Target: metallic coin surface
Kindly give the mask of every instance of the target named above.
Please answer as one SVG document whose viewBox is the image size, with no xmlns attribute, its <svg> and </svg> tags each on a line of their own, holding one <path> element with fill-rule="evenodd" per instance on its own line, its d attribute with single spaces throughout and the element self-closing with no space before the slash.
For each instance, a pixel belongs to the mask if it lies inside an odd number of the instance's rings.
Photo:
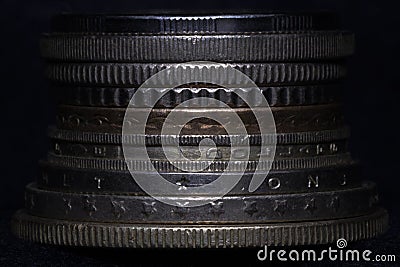
<svg viewBox="0 0 400 267">
<path fill-rule="evenodd" d="M 277 159 L 281 158 L 312 157 L 318 156 L 339 154 L 347 152 L 347 141 L 342 140 L 334 142 L 313 144 L 279 145 L 274 148 L 271 146 L 250 146 L 248 151 L 245 147 L 238 146 L 232 149 L 230 146 L 204 146 L 200 149 L 199 146 L 150 146 L 146 147 L 148 157 L 155 160 L 166 160 L 166 154 L 167 154 L 178 160 L 187 158 L 193 160 L 199 159 L 210 160 L 216 159 L 221 160 L 242 160 L 248 158 L 251 160 L 257 160 L 261 155 L 266 158 L 273 158 Z M 100 158 L 129 158 L 129 155 L 139 155 L 142 148 L 135 146 L 125 146 L 125 149 L 121 146 L 102 144 L 72 143 L 63 141 L 51 140 L 50 152 L 62 156 L 66 156 Z M 135 156 L 135 159 L 139 159 L 144 160 L 146 157 Z M 275 150 L 275 154 L 271 153 Z M 124 155 L 124 150 L 125 152 L 127 156 Z"/>
<path fill-rule="evenodd" d="M 346 74 L 346 68 L 344 64 L 340 63 L 242 63 L 222 64 L 221 63 L 198 65 L 194 67 L 189 64 L 182 65 L 163 63 L 64 63 L 48 63 L 45 72 L 48 79 L 54 83 L 81 85 L 112 86 L 136 86 L 140 85 L 152 76 L 160 71 L 170 67 L 170 77 L 186 77 L 190 80 L 195 81 L 205 77 L 211 72 L 219 73 L 226 66 L 234 68 L 240 71 L 258 85 L 263 86 L 310 84 L 338 81 L 344 78 Z M 237 74 L 237 76 L 230 77 L 220 76 L 216 77 L 216 83 L 221 86 L 227 87 L 231 85 L 239 86 L 247 82 L 242 75 Z M 164 80 L 160 79 L 154 79 L 158 86 L 171 84 L 171 79 Z"/>
<path fill-rule="evenodd" d="M 214 34 L 178 35 L 147 35 L 95 34 L 50 34 L 43 37 L 41 41 L 41 52 L 43 57 L 50 60 L 81 62 L 171 62 L 204 61 L 231 62 L 260 62 L 307 61 L 337 59 L 352 55 L 354 48 L 354 37 L 352 33 L 331 31 L 322 32 L 265 34 L 258 33 L 244 34 L 230 34 L 218 35 Z"/>
<path fill-rule="evenodd" d="M 85 221 L 110 222 L 141 223 L 168 223 L 183 224 L 212 223 L 216 224 L 231 223 L 257 223 L 297 221 L 330 219 L 364 215 L 376 208 L 377 196 L 374 183 L 368 182 L 357 188 L 321 192 L 263 195 L 253 194 L 249 195 L 225 196 L 217 200 L 209 196 L 195 196 L 198 198 L 209 199 L 210 204 L 196 207 L 184 207 L 184 203 L 193 197 L 160 196 L 160 199 L 168 198 L 177 203 L 178 206 L 172 206 L 161 202 L 149 196 L 136 196 L 130 195 L 75 193 L 51 191 L 39 189 L 33 184 L 26 186 L 26 208 L 30 214 L 37 216 L 58 219 Z"/>
<path fill-rule="evenodd" d="M 227 146 L 234 144 L 237 145 L 245 144 L 244 139 L 249 138 L 249 145 L 259 145 L 264 144 L 266 145 L 275 143 L 280 144 L 304 144 L 308 143 L 313 144 L 323 142 L 328 142 L 346 139 L 349 137 L 349 129 L 346 127 L 330 130 L 301 132 L 283 133 L 278 133 L 274 135 L 265 135 L 249 134 L 248 136 L 238 135 L 214 135 L 210 134 L 206 135 L 193 134 L 189 135 L 127 135 L 123 136 L 120 134 L 114 133 L 98 132 L 76 131 L 58 129 L 55 126 L 49 127 L 48 134 L 50 138 L 54 139 L 67 141 L 100 144 L 121 144 L 123 140 L 127 144 L 139 144 L 145 142 L 147 146 L 172 145 L 198 145 L 203 139 L 207 138 L 213 141 L 216 145 Z"/>
<path fill-rule="evenodd" d="M 326 105 L 294 106 L 286 107 L 258 108 L 239 108 L 235 109 L 225 108 L 184 108 L 166 109 L 128 108 L 136 114 L 149 114 L 145 125 L 146 134 L 161 134 L 162 127 L 181 127 L 181 134 L 211 134 L 215 135 L 226 134 L 225 126 L 216 121 L 208 118 L 210 114 L 218 113 L 222 121 L 230 122 L 233 111 L 238 115 L 246 128 L 248 134 L 259 134 L 260 132 L 258 119 L 254 115 L 254 111 L 264 114 L 269 114 L 271 111 L 275 121 L 275 125 L 267 125 L 263 128 L 280 133 L 325 130 L 335 129 L 344 126 L 343 116 L 339 104 L 328 104 Z M 124 117 L 127 111 L 127 108 L 100 108 L 77 106 L 59 105 L 56 120 L 57 127 L 61 129 L 87 131 L 96 131 L 116 133 L 121 133 L 123 123 L 133 124 L 137 123 L 137 117 Z M 189 113 L 193 117 L 197 118 L 184 125 L 179 124 L 174 121 L 167 122 L 165 120 L 172 110 L 176 112 L 177 116 Z"/>
<path fill-rule="evenodd" d="M 341 29 L 336 15 L 329 13 L 276 13 L 188 14 L 168 12 L 159 14 L 93 15 L 63 14 L 52 19 L 52 32 L 42 35 L 40 49 L 46 64 L 45 72 L 57 101 L 56 125 L 49 128 L 50 146 L 46 159 L 41 162 L 37 180 L 25 187 L 25 209 L 17 212 L 12 220 L 12 230 L 18 237 L 46 244 L 93 247 L 134 248 L 211 248 L 325 244 L 335 242 L 340 238 L 351 241 L 378 236 L 387 229 L 388 213 L 378 206 L 379 196 L 374 183 L 363 180 L 358 162 L 352 159 L 347 147 L 349 134 L 340 105 L 341 82 L 347 75 L 346 58 L 354 53 L 354 35 Z M 141 129 L 125 131 L 126 125 L 143 125 Z M 25 67 L 21 65 L 19 69 L 23 80 Z M 191 202 L 206 204 L 192 207 Z M 262 180 L 254 185 L 257 176 Z M 176 190 L 162 190 L 169 187 Z"/>
<path fill-rule="evenodd" d="M 113 87 L 92 87 L 70 86 L 53 86 L 51 89 L 52 94 L 56 97 L 58 103 L 70 105 L 107 107 L 126 107 L 130 101 L 130 106 L 141 107 L 173 108 L 180 104 L 183 107 L 190 107 L 186 104 L 182 102 L 189 100 L 204 97 L 217 99 L 233 108 L 243 108 L 249 106 L 239 96 L 230 89 L 221 87 L 198 85 L 193 85 L 189 87 L 174 88 L 167 92 L 161 88 L 142 88 L 140 91 L 135 88 Z M 311 105 L 331 103 L 340 101 L 342 89 L 339 84 L 319 84 L 317 85 L 289 86 L 261 87 L 262 88 L 234 88 L 247 94 L 250 106 L 256 107 L 262 104 L 256 92 L 260 90 L 270 106 L 282 106 Z M 203 106 L 207 104 L 199 99 L 198 103 L 191 102 L 191 106 Z M 155 106 L 152 104 L 158 100 Z M 131 97 L 136 93 L 135 98 Z"/>
<path fill-rule="evenodd" d="M 250 172 L 256 170 L 256 168 L 260 171 L 266 171 L 271 168 L 275 170 L 299 169 L 306 168 L 320 168 L 324 167 L 345 165 L 353 162 L 349 153 L 345 153 L 325 156 L 306 157 L 298 158 L 285 158 L 274 160 L 250 160 L 246 161 L 234 160 L 229 161 L 209 160 L 195 160 L 190 162 L 183 160 L 176 160 L 172 161 L 166 160 L 146 160 L 124 159 L 92 158 L 65 156 L 60 156 L 49 152 L 47 160 L 55 165 L 74 168 L 81 168 L 124 171 L 129 169 L 131 170 L 148 172 L 146 171 L 168 172 L 195 171 L 202 170 L 202 172 L 219 172 L 226 171 L 229 163 L 229 171 L 239 172 L 245 170 Z"/>
<path fill-rule="evenodd" d="M 149 224 L 130 224 L 72 221 L 43 218 L 30 215 L 24 210 L 19 211 L 13 216 L 12 230 L 17 237 L 32 241 L 47 244 L 83 247 L 144 248 L 211 248 L 242 247 L 283 246 L 310 245 L 333 243 L 342 237 L 348 241 L 356 241 L 375 237 L 386 231 L 388 227 L 388 215 L 385 209 L 379 209 L 368 214 L 361 216 L 331 220 L 296 222 L 286 223 L 288 222 L 249 224 L 227 224 L 217 225 L 213 224 L 195 225 Z"/>
<path fill-rule="evenodd" d="M 139 195 L 144 193 L 128 171 L 114 171 L 90 169 L 84 169 L 70 168 L 55 166 L 47 162 L 41 162 L 41 171 L 37 179 L 37 184 L 39 188 L 56 191 L 69 192 L 87 192 L 117 194 L 126 193 Z M 354 164 L 338 166 L 328 168 L 304 169 L 282 171 L 273 171 L 269 172 L 264 182 L 254 193 L 257 194 L 273 194 L 309 192 L 337 190 L 359 186 L 361 182 L 361 175 L 359 166 Z M 174 184 L 181 186 L 183 190 L 187 187 L 200 186 L 214 181 L 220 177 L 220 173 L 160 173 L 166 180 Z M 252 173 L 245 173 L 238 183 L 228 194 L 248 194 L 249 185 L 252 178 Z M 144 177 L 148 174 L 143 172 Z"/>
<path fill-rule="evenodd" d="M 255 14 L 253 13 L 245 14 L 230 13 L 200 14 L 194 14 L 165 12 L 154 14 L 145 13 L 131 14 L 93 14 L 89 15 L 63 14 L 53 17 L 51 21 L 51 28 L 53 32 L 92 32 L 125 33 L 215 33 L 250 32 L 266 32 L 299 31 L 332 30 L 339 29 L 340 25 L 338 17 L 336 14 L 328 12 L 295 12 L 263 13 Z"/>
</svg>

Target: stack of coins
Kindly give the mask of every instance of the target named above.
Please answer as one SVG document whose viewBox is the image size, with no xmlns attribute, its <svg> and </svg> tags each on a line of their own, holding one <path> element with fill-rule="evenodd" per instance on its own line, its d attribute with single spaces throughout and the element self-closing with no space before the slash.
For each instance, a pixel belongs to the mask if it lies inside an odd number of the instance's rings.
<svg viewBox="0 0 400 267">
<path fill-rule="evenodd" d="M 374 183 L 361 180 L 359 165 L 350 156 L 347 149 L 348 129 L 344 124 L 339 102 L 342 80 L 346 74 L 344 59 L 353 53 L 354 39 L 352 33 L 341 31 L 337 17 L 330 13 L 274 13 L 268 14 L 193 15 L 175 14 L 141 15 L 59 15 L 52 20 L 53 32 L 45 35 L 41 41 L 42 55 L 47 61 L 46 74 L 59 103 L 56 125 L 49 128 L 51 146 L 47 159 L 41 162 L 41 172 L 37 180 L 26 187 L 26 208 L 14 214 L 13 231 L 21 238 L 49 244 L 103 247 L 245 247 L 269 245 L 291 245 L 331 243 L 342 237 L 349 241 L 373 237 L 383 232 L 387 225 L 387 212 L 379 206 Z M 154 196 L 145 187 L 152 183 L 160 185 L 154 178 L 154 171 L 179 191 L 198 193 Z M 218 198 L 196 191 L 199 187 L 214 190 L 211 185 L 224 175 L 226 181 L 236 180 L 239 172 L 243 174 L 234 186 Z M 153 85 L 148 79 L 166 71 L 170 78 L 182 77 L 186 82 L 168 90 Z M 244 76 L 217 76 L 214 83 L 202 78 L 210 69 L 224 72 L 229 69 L 238 70 L 251 80 L 255 86 L 243 86 Z M 177 134 L 164 133 L 162 127 L 175 110 L 177 115 L 176 120 L 189 114 L 193 119 L 182 123 Z M 124 133 L 124 127 L 133 127 L 140 122 L 126 117 L 130 109 L 139 117 L 150 108 L 143 133 Z M 263 133 L 257 113 L 264 110 L 274 118 L 274 124 Z M 228 113 L 233 110 L 243 123 L 246 132 L 228 133 L 227 127 L 239 128 Z M 266 175 L 253 190 L 249 190 L 256 173 Z M 203 201 L 203 205 L 187 206 L 193 199 Z M 213 146 L 202 150 L 204 140 L 212 141 Z M 140 150 L 143 143 L 146 147 L 147 157 Z M 213 118 L 219 114 L 224 124 Z M 261 105 L 265 97 L 269 107 Z M 216 99 L 218 104 L 204 99 Z M 171 85 L 160 77 L 162 83 Z"/>
</svg>

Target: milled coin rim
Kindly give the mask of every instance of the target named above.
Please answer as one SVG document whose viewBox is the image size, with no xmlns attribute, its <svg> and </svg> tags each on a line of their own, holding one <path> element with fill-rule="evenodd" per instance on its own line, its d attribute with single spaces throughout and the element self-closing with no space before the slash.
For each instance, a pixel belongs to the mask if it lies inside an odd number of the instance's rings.
<svg viewBox="0 0 400 267">
<path fill-rule="evenodd" d="M 198 60 L 232 62 L 282 62 L 287 61 L 333 59 L 346 57 L 352 55 L 354 50 L 354 34 L 344 31 L 313 31 L 311 32 L 285 33 L 248 33 L 212 34 L 206 33 L 200 34 L 180 34 L 154 35 L 119 33 L 57 33 L 45 34 L 41 40 L 41 54 L 46 59 L 63 61 L 122 62 L 181 62 Z"/>
<path fill-rule="evenodd" d="M 78 131 L 58 129 L 54 126 L 50 126 L 48 129 L 48 137 L 59 140 L 78 142 L 108 144 L 122 144 L 123 138 L 125 143 L 133 144 L 137 144 L 141 142 L 144 137 L 146 145 L 159 145 L 163 144 L 168 145 L 175 145 L 178 143 L 181 145 L 198 145 L 201 140 L 205 138 L 208 138 L 214 141 L 216 145 L 220 145 L 243 144 L 243 140 L 244 136 L 237 135 L 233 136 L 225 135 L 182 135 L 178 136 L 170 135 L 125 135 L 124 138 L 121 134 L 105 132 L 100 132 Z M 350 136 L 350 131 L 348 127 L 342 127 L 335 129 L 329 130 L 301 132 L 279 133 L 276 134 L 276 140 L 278 144 L 299 144 L 325 142 L 346 139 Z M 272 135 L 264 135 L 264 136 L 253 134 L 247 136 L 250 145 L 261 145 L 264 139 L 264 144 L 270 144 L 274 138 Z"/>
<path fill-rule="evenodd" d="M 123 86 L 140 85 L 152 76 L 162 70 L 169 68 L 171 72 L 171 77 L 180 77 L 185 74 L 188 77 L 203 77 L 212 70 L 218 73 L 226 67 L 233 68 L 243 73 L 255 83 L 260 86 L 308 84 L 319 82 L 327 82 L 338 81 L 346 76 L 347 68 L 343 63 L 338 62 L 334 63 L 330 62 L 316 62 L 308 63 L 296 62 L 286 63 L 282 62 L 266 63 L 240 63 L 206 64 L 192 68 L 190 64 L 162 63 L 64 63 L 50 63 L 46 65 L 45 76 L 52 82 L 64 84 L 87 85 L 104 85 Z M 221 86 L 246 85 L 242 77 L 228 77 L 220 76 L 216 82 Z M 156 82 L 158 86 L 170 85 L 171 79 L 166 80 L 162 79 Z"/>
<path fill-rule="evenodd" d="M 200 96 L 218 99 L 229 106 L 237 108 L 240 107 L 246 107 L 246 104 L 239 96 L 229 89 L 222 87 L 215 87 L 211 88 L 203 86 L 197 86 L 181 88 L 174 88 L 167 94 L 163 95 L 164 91 L 157 88 L 142 88 L 140 92 L 134 87 L 105 87 L 59 86 L 53 85 L 51 89 L 55 91 L 58 103 L 81 106 L 110 107 L 125 107 L 129 104 L 136 107 L 152 107 L 152 100 L 161 98 L 157 103 L 156 107 L 172 108 L 190 99 L 194 99 Z M 251 106 L 260 106 L 262 101 L 257 98 L 257 90 L 261 90 L 270 107 L 277 106 L 296 106 L 321 104 L 337 102 L 340 98 L 342 90 L 339 83 L 330 83 L 328 84 L 285 86 L 262 87 L 256 88 L 235 88 L 235 90 L 240 90 L 250 95 Z M 135 92 L 141 93 L 141 97 L 136 96 L 134 101 L 129 101 Z M 199 101 L 199 106 L 205 104 Z"/>
<path fill-rule="evenodd" d="M 29 215 L 24 210 L 20 210 L 15 213 L 12 220 L 12 231 L 17 237 L 27 240 L 44 244 L 84 247 L 142 248 L 227 248 L 242 247 L 283 246 L 308 245 L 334 243 L 340 238 L 345 238 L 348 242 L 375 237 L 385 232 L 388 227 L 388 214 L 386 210 L 380 208 L 371 214 L 350 218 L 319 221 L 311 221 L 295 223 L 251 224 L 233 224 L 220 226 L 214 225 L 173 225 L 96 223 L 92 222 L 76 222 L 43 218 Z"/>
</svg>

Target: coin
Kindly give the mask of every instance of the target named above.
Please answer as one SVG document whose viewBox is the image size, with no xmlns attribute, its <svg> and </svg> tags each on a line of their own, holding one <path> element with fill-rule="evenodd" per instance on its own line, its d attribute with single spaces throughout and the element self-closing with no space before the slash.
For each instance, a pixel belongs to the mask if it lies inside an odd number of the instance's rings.
<svg viewBox="0 0 400 267">
<path fill-rule="evenodd" d="M 213 160 L 214 158 L 220 160 L 242 160 L 246 158 L 250 160 L 257 160 L 261 155 L 265 158 L 276 159 L 283 158 L 312 157 L 326 155 L 331 155 L 345 153 L 347 150 L 347 141 L 342 140 L 335 142 L 313 144 L 283 145 L 279 145 L 274 147 L 270 146 L 254 146 L 244 147 L 238 146 L 233 148 L 229 146 L 205 146 L 201 147 L 197 146 L 150 146 L 146 147 L 148 158 L 155 160 L 167 160 L 166 155 L 178 160 L 185 159 L 196 160 L 201 158 L 204 160 Z M 62 156 L 66 156 L 100 158 L 129 158 L 129 155 L 139 155 L 143 148 L 136 146 L 124 146 L 126 147 L 103 144 L 74 143 L 62 141 L 52 140 L 51 145 L 50 152 Z M 138 156 L 134 159 L 147 159 Z M 127 156 L 123 155 L 125 151 Z M 274 154 L 270 153 L 275 150 Z"/>
<path fill-rule="evenodd" d="M 195 207 L 185 207 L 184 205 L 192 196 L 188 197 L 176 196 L 159 196 L 159 199 L 169 198 L 176 203 L 176 207 L 159 201 L 150 196 L 141 196 L 114 194 L 101 194 L 77 193 L 50 191 L 39 189 L 33 184 L 26 186 L 26 208 L 30 214 L 47 218 L 96 222 L 147 223 L 172 223 L 179 224 L 186 223 L 190 224 L 209 223 L 217 224 L 230 223 L 257 223 L 280 222 L 330 219 L 364 215 L 372 211 L 376 206 L 377 195 L 374 183 L 365 183 L 361 187 L 355 188 L 321 192 L 262 195 L 253 194 L 236 196 L 232 195 L 222 197 L 218 201 L 207 195 L 195 197 L 211 204 Z"/>
<path fill-rule="evenodd" d="M 211 224 L 197 225 L 149 224 L 143 223 L 139 224 L 123 223 L 69 221 L 45 218 L 29 215 L 23 210 L 18 211 L 13 217 L 12 230 L 16 236 L 28 240 L 46 244 L 82 247 L 145 248 L 215 248 L 238 247 L 261 247 L 265 245 L 277 246 L 314 245 L 333 243 L 342 237 L 348 241 L 355 241 L 375 237 L 385 232 L 388 227 L 388 214 L 383 208 L 362 216 L 318 221 L 265 223 L 253 224 Z"/>
<path fill-rule="evenodd" d="M 211 73 L 216 73 L 215 82 L 218 85 L 227 87 L 233 85 L 242 87 L 248 83 L 248 78 L 258 85 L 274 86 L 278 85 L 311 84 L 337 81 L 345 77 L 346 71 L 344 64 L 338 63 L 317 63 L 236 63 L 229 64 L 213 63 L 205 63 L 200 66 L 194 66 L 189 63 L 181 64 L 153 63 L 48 63 L 45 71 L 48 79 L 54 83 L 81 85 L 112 86 L 139 86 L 152 76 L 162 70 L 169 68 L 170 73 L 167 81 L 162 78 L 154 78 L 149 82 L 149 86 L 159 86 L 170 85 L 174 80 L 170 77 L 187 77 L 188 80 L 195 81 L 201 81 Z M 217 74 L 227 67 L 231 67 L 236 69 L 243 73 L 232 73 L 231 77 L 222 76 Z"/>
<path fill-rule="evenodd" d="M 120 144 L 124 141 L 125 144 L 145 144 L 149 146 L 166 145 L 198 145 L 205 138 L 212 140 L 217 145 L 225 146 L 234 145 L 241 145 L 246 144 L 245 140 L 248 139 L 249 145 L 287 144 L 302 144 L 309 143 L 313 144 L 321 142 L 328 142 L 345 139 L 349 137 L 349 129 L 345 127 L 331 130 L 316 131 L 298 132 L 270 134 L 260 135 L 256 134 L 242 135 L 214 135 L 210 134 L 206 135 L 195 134 L 185 135 L 129 135 L 129 134 L 122 136 L 121 134 L 113 133 L 97 132 L 75 131 L 58 129 L 53 126 L 48 129 L 48 136 L 53 139 L 78 142 L 101 144 Z"/>
<path fill-rule="evenodd" d="M 142 88 L 138 91 L 137 88 L 113 87 L 92 87 L 70 86 L 52 86 L 51 91 L 56 98 L 58 103 L 71 105 L 108 107 L 125 107 L 129 104 L 135 107 L 173 108 L 180 104 L 183 107 L 190 107 L 184 102 L 190 99 L 195 100 L 200 97 L 214 98 L 233 108 L 242 108 L 250 106 L 255 107 L 262 105 L 263 102 L 256 96 L 260 90 L 270 106 L 314 105 L 338 102 L 342 92 L 340 84 L 320 84 L 316 85 L 284 86 L 253 88 L 234 88 L 248 95 L 249 104 L 247 104 L 232 90 L 228 88 L 198 85 L 194 85 L 187 87 L 172 88 L 167 92 L 161 88 Z M 192 101 L 190 106 L 200 106 L 207 107 L 205 102 L 200 100 L 196 103 Z M 136 93 L 135 98 L 131 97 Z"/>
<path fill-rule="evenodd" d="M 354 35 L 347 32 L 330 31 L 314 32 L 303 33 L 275 33 L 227 34 L 220 35 L 214 34 L 203 34 L 188 35 L 183 34 L 175 35 L 171 34 L 165 35 L 127 35 L 102 33 L 98 34 L 61 34 L 55 33 L 44 36 L 41 41 L 41 53 L 44 58 L 54 60 L 78 62 L 176 62 L 199 61 L 234 62 L 261 62 L 306 61 L 325 60 L 341 58 L 352 55 L 354 48 Z"/>
<path fill-rule="evenodd" d="M 222 108 L 188 108 L 162 109 L 136 108 L 128 108 L 138 116 L 125 116 L 127 108 L 100 108 L 76 106 L 59 105 L 56 122 L 58 128 L 70 130 L 93 131 L 98 131 L 116 133 L 121 133 L 123 123 L 130 125 L 137 123 L 137 118 L 147 118 L 142 115 L 149 113 L 145 126 L 146 134 L 161 134 L 162 127 L 181 127 L 181 134 L 190 134 L 194 132 L 197 134 L 226 134 L 225 127 L 221 123 L 208 118 L 209 114 L 218 113 L 221 121 L 228 123 L 231 120 L 233 112 L 238 115 L 246 128 L 248 134 L 260 134 L 258 118 L 256 119 L 253 112 L 256 111 L 262 114 L 273 114 L 275 125 L 267 125 L 270 132 L 275 130 L 279 133 L 324 130 L 333 129 L 344 126 L 343 117 L 339 104 L 329 104 L 325 105 L 297 106 L 283 107 L 261 108 L 240 108 L 236 109 Z M 179 124 L 175 121 L 166 122 L 165 120 L 172 110 L 179 116 L 180 113 L 183 116 L 188 113 L 194 118 L 199 118 L 184 125 Z M 239 132 L 241 128 L 237 128 Z"/>
<path fill-rule="evenodd" d="M 164 13 L 140 15 L 61 15 L 54 18 L 51 32 L 41 37 L 40 50 L 46 62 L 46 74 L 58 103 L 56 125 L 49 128 L 50 148 L 46 160 L 40 162 L 40 172 L 35 183 L 29 184 L 25 191 L 25 209 L 17 212 L 12 221 L 13 233 L 25 239 L 50 244 L 93 247 L 156 248 L 189 248 L 250 247 L 268 245 L 298 245 L 331 243 L 340 238 L 350 241 L 373 237 L 385 231 L 388 223 L 387 211 L 378 207 L 379 198 L 374 183 L 363 180 L 358 163 L 352 159 L 347 147 L 349 134 L 340 107 L 341 82 L 347 73 L 345 59 L 354 52 L 354 35 L 340 28 L 336 16 L 329 13 L 190 14 Z M 147 115 L 145 131 L 122 134 L 122 127 L 139 122 L 125 115 L 128 107 L 136 109 L 134 115 Z M 154 195 L 137 180 L 149 182 L 153 188 L 160 188 L 155 175 L 175 189 L 166 195 L 162 189 Z M 222 174 L 227 181 L 238 180 L 236 185 L 225 186 L 227 193 L 221 197 L 215 189 Z M 181 118 L 194 118 L 179 124 L 166 118 L 173 112 Z M 271 118 L 255 116 L 254 109 L 274 118 L 267 128 L 258 123 L 271 122 Z M 252 187 L 255 171 L 262 180 L 257 188 Z M 191 200 L 207 204 L 189 208 Z M 173 126 L 179 130 L 169 135 L 165 130 Z M 149 158 L 138 149 L 145 144 Z M 220 101 L 218 105 L 207 103 L 206 98 Z M 213 118 L 210 113 L 220 115 L 221 120 Z M 19 65 L 20 73 L 24 73 L 25 65 Z M 235 122 L 230 118 L 233 113 L 239 120 Z"/>
<path fill-rule="evenodd" d="M 136 183 L 131 174 L 126 171 L 115 171 L 91 169 L 82 169 L 56 166 L 46 162 L 41 162 L 41 171 L 36 182 L 39 188 L 56 191 L 75 192 L 87 192 L 117 194 L 125 193 L 134 194 L 143 194 L 143 190 Z M 267 174 L 264 183 L 253 193 L 258 194 L 273 194 L 309 192 L 333 190 L 338 190 L 346 188 L 352 188 L 361 184 L 361 175 L 359 166 L 354 164 L 350 164 L 326 168 L 306 169 L 301 169 L 281 171 L 272 171 Z M 184 172 L 180 173 L 160 173 L 161 176 L 169 182 L 183 187 L 181 188 L 199 186 L 210 183 L 220 177 L 220 173 L 191 173 Z M 249 184 L 252 178 L 252 173 L 245 173 L 236 186 L 227 194 L 248 194 Z M 140 176 L 145 178 L 148 173 L 143 172 Z M 229 172 L 224 174 L 229 176 Z"/>
<path fill-rule="evenodd" d="M 229 161 L 211 160 L 195 160 L 190 162 L 182 160 L 176 160 L 172 161 L 166 160 L 146 160 L 124 159 L 92 158 L 65 156 L 59 156 L 48 152 L 48 161 L 56 165 L 61 166 L 75 168 L 83 168 L 107 170 L 127 170 L 129 169 L 137 171 L 177 172 L 186 171 L 196 171 L 200 169 L 204 172 L 217 172 L 228 171 L 228 163 L 230 171 L 255 171 L 257 167 L 257 170 L 262 171 L 271 169 L 278 170 L 308 168 L 316 168 L 332 166 L 338 166 L 351 163 L 353 162 L 349 153 L 345 153 L 325 156 L 306 157 L 298 158 L 285 158 L 274 160 L 234 160 Z"/>
<path fill-rule="evenodd" d="M 328 12 L 296 12 L 262 13 L 256 14 L 252 13 L 246 14 L 235 14 L 237 13 L 222 14 L 218 13 L 214 14 L 197 14 L 163 12 L 155 14 L 143 13 L 120 15 L 109 15 L 105 14 L 89 15 L 63 14 L 53 17 L 51 21 L 52 31 L 57 32 L 89 32 L 132 33 L 198 33 L 211 32 L 220 33 L 243 32 L 262 32 L 301 31 L 332 30 L 340 28 L 339 20 L 336 14 Z"/>
</svg>

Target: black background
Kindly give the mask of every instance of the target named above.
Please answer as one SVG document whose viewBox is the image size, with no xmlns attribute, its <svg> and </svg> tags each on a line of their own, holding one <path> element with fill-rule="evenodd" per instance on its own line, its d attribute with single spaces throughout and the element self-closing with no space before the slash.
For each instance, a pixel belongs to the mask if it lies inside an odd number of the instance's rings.
<svg viewBox="0 0 400 267">
<path fill-rule="evenodd" d="M 400 144 L 399 119 L 400 90 L 398 83 L 400 76 L 399 70 L 400 38 L 399 34 L 400 18 L 396 1 L 374 1 L 348 0 L 324 1 L 318 0 L 308 1 L 290 0 L 248 1 L 212 1 L 208 0 L 167 2 L 158 0 L 138 1 L 94 0 L 47 1 L 1 0 L 1 42 L 1 86 L 0 90 L 1 98 L 1 149 L 0 215 L 5 229 L 9 218 L 14 210 L 23 206 L 23 191 L 26 184 L 34 179 L 38 169 L 37 161 L 45 156 L 47 148 L 46 130 L 48 125 L 54 121 L 54 109 L 43 74 L 43 63 L 39 55 L 38 41 L 41 33 L 49 30 L 49 20 L 52 15 L 62 12 L 110 12 L 127 13 L 131 11 L 147 9 L 164 9 L 205 10 L 209 9 L 236 10 L 248 9 L 285 10 L 331 10 L 339 13 L 344 28 L 353 31 L 356 35 L 356 53 L 349 61 L 349 75 L 345 83 L 344 106 L 347 121 L 352 130 L 351 151 L 354 157 L 361 160 L 363 164 L 365 179 L 377 181 L 383 204 L 389 209 L 395 224 L 399 209 L 397 205 L 399 200 L 400 178 L 398 174 Z M 6 262 L 17 253 L 33 253 L 37 252 L 46 255 L 41 249 L 20 243 L 11 237 L 7 228 L 2 231 L 1 249 L 6 249 L 9 243 L 16 251 L 0 251 L 0 264 Z M 399 235 L 395 225 L 385 240 Z M 33 256 L 32 261 L 18 261 L 27 264 L 40 259 Z M 48 260 L 57 260 L 53 255 L 49 251 Z M 47 263 L 46 258 L 40 257 L 43 263 Z M 393 242 L 398 246 L 398 236 Z M 378 242 L 374 244 L 386 245 Z"/>
</svg>

